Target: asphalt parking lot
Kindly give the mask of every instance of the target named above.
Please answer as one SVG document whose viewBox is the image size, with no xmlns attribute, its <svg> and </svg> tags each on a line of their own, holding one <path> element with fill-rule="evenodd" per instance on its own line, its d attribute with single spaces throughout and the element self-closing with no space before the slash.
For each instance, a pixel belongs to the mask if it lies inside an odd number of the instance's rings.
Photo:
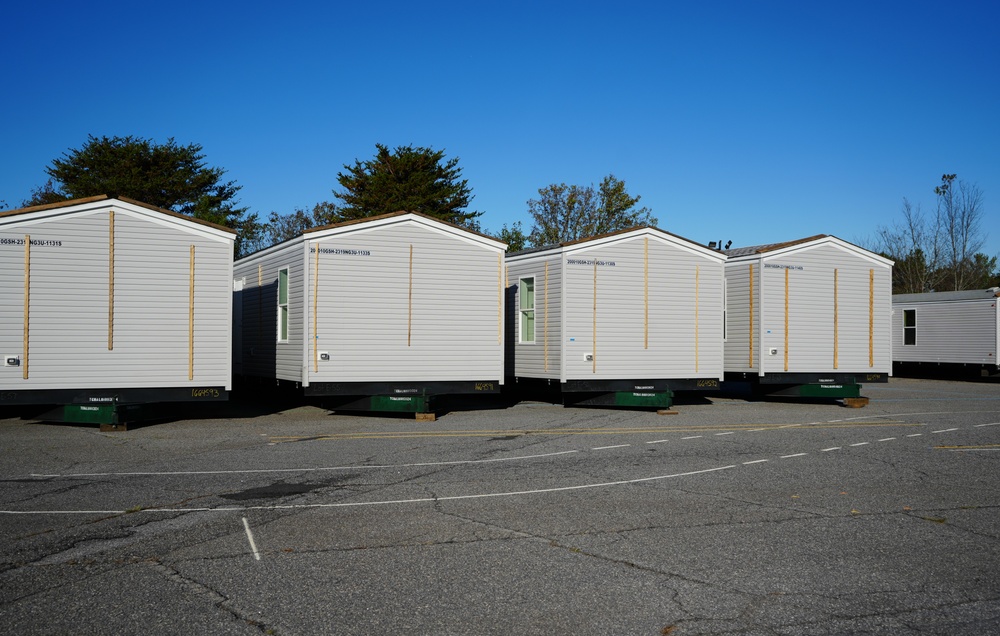
<svg viewBox="0 0 1000 636">
<path fill-rule="evenodd" d="M 675 415 L 526 403 L 504 408 L 450 412 L 432 423 L 397 417 L 333 414 L 315 406 L 251 413 L 234 408 L 103 434 L 94 426 L 54 425 L 13 417 L 0 420 L 0 619 L 8 634 L 671 634 L 1000 634 L 1000 383 L 894 379 L 889 384 L 865 386 L 870 406 L 852 410 L 832 403 L 754 402 L 730 398 L 680 401 Z"/>
</svg>

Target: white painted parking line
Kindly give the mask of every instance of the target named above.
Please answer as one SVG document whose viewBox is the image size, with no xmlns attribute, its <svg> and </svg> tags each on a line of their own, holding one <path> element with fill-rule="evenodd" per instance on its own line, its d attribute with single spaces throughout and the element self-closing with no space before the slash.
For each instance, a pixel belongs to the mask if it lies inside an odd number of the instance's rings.
<svg viewBox="0 0 1000 636">
<path fill-rule="evenodd" d="M 631 446 L 630 444 L 622 444 L 620 445 L 616 445 L 597 447 L 591 448 L 592 451 L 609 449 L 620 448 Z"/>
<path fill-rule="evenodd" d="M 683 440 L 695 439 L 703 437 L 704 436 L 698 435 L 694 436 L 692 436 L 684 437 L 680 438 Z"/>
<path fill-rule="evenodd" d="M 948 429 L 944 429 L 940 430 L 932 431 L 932 433 L 938 433 L 949 432 L 959 430 L 958 428 L 950 428 Z"/>
<path fill-rule="evenodd" d="M 859 442 L 861 443 L 856 443 L 849 445 L 853 447 L 868 445 L 870 443 L 868 442 Z"/>
<path fill-rule="evenodd" d="M 892 441 L 898 439 L 894 437 L 889 437 L 891 438 L 885 438 L 877 440 L 877 441 L 881 442 Z"/>
<path fill-rule="evenodd" d="M 732 435 L 736 433 L 734 432 L 723 432 L 721 433 L 717 433 L 714 435 L 719 436 Z"/>
<path fill-rule="evenodd" d="M 660 440 L 648 441 L 645 443 L 650 444 L 655 444 L 664 443 L 668 441 L 669 440 L 663 439 L 665 440 Z"/>
<path fill-rule="evenodd" d="M 908 437 L 910 438 L 915 437 L 921 436 L 924 434 L 918 433 L 916 434 L 910 434 L 905 437 Z"/>
<path fill-rule="evenodd" d="M 785 455 L 780 457 L 781 459 L 799 457 L 804 456 L 809 454 L 807 453 L 795 453 L 797 454 Z"/>
<path fill-rule="evenodd" d="M 821 452 L 829 452 L 839 450 L 841 450 L 842 447 L 837 446 L 839 447 L 833 447 L 822 449 L 821 448 Z"/>
<path fill-rule="evenodd" d="M 261 558 L 255 543 L 254 538 L 249 525 L 247 518 L 243 517 L 242 519 L 245 529 L 247 537 L 255 558 L 258 562 Z"/>
<path fill-rule="evenodd" d="M 750 465 L 760 463 L 764 463 L 770 461 L 767 459 L 762 459 L 758 460 L 755 460 L 751 461 L 743 462 L 743 465 Z"/>
</svg>

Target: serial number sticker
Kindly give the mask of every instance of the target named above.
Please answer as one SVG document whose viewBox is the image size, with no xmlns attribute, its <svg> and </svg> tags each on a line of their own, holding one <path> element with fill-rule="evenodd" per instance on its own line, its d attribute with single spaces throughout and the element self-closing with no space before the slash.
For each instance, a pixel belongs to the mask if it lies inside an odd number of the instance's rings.
<svg viewBox="0 0 1000 636">
<path fill-rule="evenodd" d="M 30 239 L 30 246 L 47 247 L 61 247 L 63 243 L 62 240 L 34 239 Z M 25 238 L 0 238 L 0 245 L 9 246 L 25 246 Z"/>
<path fill-rule="evenodd" d="M 371 256 L 371 250 L 344 249 L 340 248 L 319 248 L 318 250 L 320 254 L 353 256 Z M 310 253 L 316 253 L 317 249 L 316 247 L 310 247 Z"/>
</svg>

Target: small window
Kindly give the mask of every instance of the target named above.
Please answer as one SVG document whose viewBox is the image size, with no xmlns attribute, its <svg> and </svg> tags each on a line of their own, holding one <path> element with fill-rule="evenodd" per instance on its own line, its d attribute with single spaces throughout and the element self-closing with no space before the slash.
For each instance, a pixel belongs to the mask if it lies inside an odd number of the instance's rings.
<svg viewBox="0 0 1000 636">
<path fill-rule="evenodd" d="M 278 279 L 278 309 L 277 322 L 278 342 L 288 342 L 288 268 L 279 270 Z"/>
<path fill-rule="evenodd" d="M 519 283 L 520 327 L 520 342 L 525 343 L 531 343 L 535 342 L 535 310 L 534 277 L 520 279 Z"/>
<path fill-rule="evenodd" d="M 903 309 L 903 345 L 916 345 L 916 309 Z"/>
</svg>

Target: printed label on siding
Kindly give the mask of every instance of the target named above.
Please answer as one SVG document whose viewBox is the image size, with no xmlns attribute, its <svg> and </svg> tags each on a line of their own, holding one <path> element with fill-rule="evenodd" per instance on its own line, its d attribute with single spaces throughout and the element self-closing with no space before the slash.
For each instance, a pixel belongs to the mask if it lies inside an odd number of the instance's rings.
<svg viewBox="0 0 1000 636">
<path fill-rule="evenodd" d="M 353 256 L 371 256 L 371 250 L 366 250 L 345 249 L 337 248 L 319 248 L 320 255 L 321 254 Z M 310 247 L 310 253 L 314 253 L 317 251 L 315 247 Z"/>
<path fill-rule="evenodd" d="M 48 247 L 61 247 L 63 243 L 62 240 L 31 239 L 30 242 L 31 246 Z M 0 245 L 7 246 L 24 246 L 25 242 L 24 238 L 0 238 Z"/>
<path fill-rule="evenodd" d="M 598 266 L 608 266 L 612 267 L 616 266 L 616 261 L 607 261 L 599 260 L 595 262 L 594 260 L 575 259 L 567 259 L 567 264 L 574 265 L 581 265 L 594 266 L 595 264 Z"/>
</svg>

